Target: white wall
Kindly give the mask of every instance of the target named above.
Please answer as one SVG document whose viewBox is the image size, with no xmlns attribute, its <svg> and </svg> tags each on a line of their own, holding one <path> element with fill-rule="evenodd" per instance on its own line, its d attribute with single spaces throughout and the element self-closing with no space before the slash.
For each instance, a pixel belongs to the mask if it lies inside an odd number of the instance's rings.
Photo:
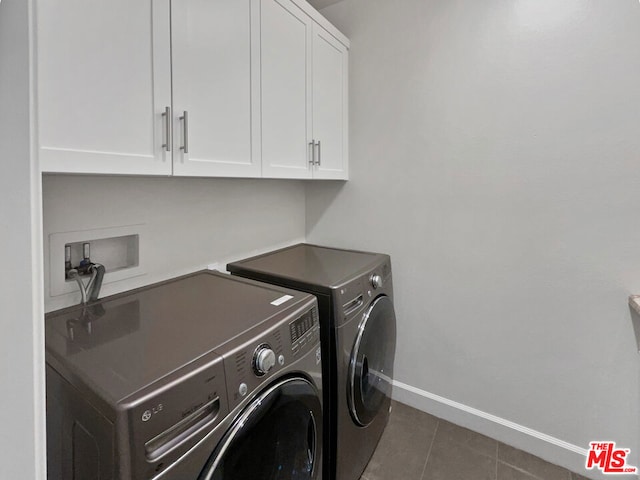
<svg viewBox="0 0 640 480">
<path fill-rule="evenodd" d="M 46 479 L 44 412 L 44 344 L 42 334 L 42 259 L 39 170 L 30 154 L 30 83 L 29 60 L 30 45 L 29 32 L 29 9 L 31 2 L 23 0 L 3 0 L 0 4 L 0 163 L 2 167 L 0 178 L 0 255 L 3 271 L 0 282 L 0 382 L 2 386 L 0 398 L 0 479 L 42 480 Z"/>
<path fill-rule="evenodd" d="M 612 439 L 632 449 L 632 462 L 638 463 L 638 360 L 626 296 L 640 292 L 640 110 L 640 5 L 637 0 L 401 0 L 345 0 L 321 12 L 350 38 L 351 182 L 307 184 L 307 241 L 386 252 L 392 255 L 399 333 L 396 364 L 397 397 L 576 470 L 584 460 L 579 455 L 592 439 Z"/>
<path fill-rule="evenodd" d="M 304 185 L 298 181 L 230 179 L 158 178 L 91 176 L 46 175 L 43 180 L 45 276 L 45 303 L 47 311 L 80 302 L 80 293 L 51 297 L 49 289 L 49 235 L 54 233 L 143 224 L 145 229 L 140 245 L 146 271 L 146 275 L 103 285 L 101 297 L 205 268 L 210 263 L 218 262 L 223 269 L 228 260 L 237 259 L 305 240 L 305 196 Z M 64 261 L 62 250 L 54 261 Z"/>
</svg>

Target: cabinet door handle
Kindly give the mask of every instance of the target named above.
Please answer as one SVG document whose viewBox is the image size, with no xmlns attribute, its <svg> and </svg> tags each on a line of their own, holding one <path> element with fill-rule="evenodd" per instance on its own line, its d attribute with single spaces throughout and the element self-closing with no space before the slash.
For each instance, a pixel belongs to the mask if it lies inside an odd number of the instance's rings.
<svg viewBox="0 0 640 480">
<path fill-rule="evenodd" d="M 165 142 L 162 146 L 167 152 L 171 152 L 171 144 L 170 140 L 171 134 L 171 109 L 168 105 L 162 114 L 164 118 L 165 126 Z"/>
<path fill-rule="evenodd" d="M 318 151 L 317 157 L 317 161 L 314 163 L 318 166 L 322 165 L 321 164 L 321 143 L 319 140 L 316 144 L 317 148 L 317 153 Z"/>
<path fill-rule="evenodd" d="M 313 140 L 309 143 L 309 145 L 311 152 L 309 162 L 311 166 L 315 165 L 315 140 L 311 139 Z"/>
<path fill-rule="evenodd" d="M 184 111 L 182 116 L 178 118 L 183 121 L 183 133 L 184 145 L 179 148 L 185 152 L 183 153 L 189 153 L 188 138 L 188 111 Z"/>
</svg>

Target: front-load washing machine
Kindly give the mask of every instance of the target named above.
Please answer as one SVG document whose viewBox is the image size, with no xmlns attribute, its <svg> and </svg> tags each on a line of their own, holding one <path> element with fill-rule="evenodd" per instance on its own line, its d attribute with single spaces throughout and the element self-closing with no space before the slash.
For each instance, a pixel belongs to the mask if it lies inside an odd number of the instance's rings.
<svg viewBox="0 0 640 480">
<path fill-rule="evenodd" d="M 319 480 L 322 475 L 322 386 L 317 303 L 314 296 L 214 272 L 202 272 L 104 299 L 85 307 L 73 307 L 46 315 L 48 474 L 49 480 L 250 480 Z"/>
<path fill-rule="evenodd" d="M 318 298 L 320 317 L 325 424 L 325 480 L 358 480 L 374 451 L 388 419 L 396 339 L 396 321 L 394 311 L 391 266 L 388 255 L 301 244 L 230 264 L 226 267 L 233 274 L 312 293 Z"/>
</svg>

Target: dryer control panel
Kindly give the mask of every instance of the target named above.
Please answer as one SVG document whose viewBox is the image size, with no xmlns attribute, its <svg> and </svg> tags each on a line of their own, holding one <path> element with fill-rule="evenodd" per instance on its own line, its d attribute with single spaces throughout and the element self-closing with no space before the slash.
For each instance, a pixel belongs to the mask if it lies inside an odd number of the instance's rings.
<svg viewBox="0 0 640 480">
<path fill-rule="evenodd" d="M 392 285 L 391 266 L 388 258 L 374 268 L 349 282 L 339 286 L 334 292 L 334 318 L 336 327 L 343 325 L 355 318 L 360 318 L 362 314 L 371 302 L 378 296 L 383 294 L 391 296 L 393 290 Z"/>
</svg>

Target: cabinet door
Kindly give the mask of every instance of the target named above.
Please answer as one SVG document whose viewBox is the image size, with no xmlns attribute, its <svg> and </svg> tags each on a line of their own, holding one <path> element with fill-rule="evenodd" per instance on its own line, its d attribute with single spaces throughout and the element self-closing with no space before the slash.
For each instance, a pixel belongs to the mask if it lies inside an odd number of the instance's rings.
<svg viewBox="0 0 640 480">
<path fill-rule="evenodd" d="M 312 67 L 313 73 L 312 100 L 312 113 L 313 137 L 317 144 L 315 153 L 314 178 L 337 179 L 347 179 L 348 149 L 348 53 L 346 47 L 319 25 L 314 24 L 313 33 L 313 46 Z"/>
<path fill-rule="evenodd" d="M 261 4 L 261 76 L 262 98 L 261 111 L 263 176 L 285 178 L 311 178 L 310 151 L 311 133 L 310 117 L 310 65 L 312 20 L 290 0 L 264 0 Z"/>
<path fill-rule="evenodd" d="M 259 0 L 172 0 L 172 29 L 174 152 L 174 175 L 195 176 L 260 176 L 259 149 L 252 149 L 252 100 L 258 105 L 259 81 L 252 82 L 252 51 L 259 52 L 258 38 L 252 37 L 251 25 L 253 14 L 256 25 L 259 20 Z M 187 122 L 182 118 L 187 111 Z"/>
<path fill-rule="evenodd" d="M 53 172 L 166 175 L 171 173 L 171 154 L 162 147 L 166 143 L 163 113 L 171 101 L 169 0 L 61 0 L 57 1 L 39 0 L 37 4 L 37 26 L 38 144 L 41 170 Z"/>
</svg>

